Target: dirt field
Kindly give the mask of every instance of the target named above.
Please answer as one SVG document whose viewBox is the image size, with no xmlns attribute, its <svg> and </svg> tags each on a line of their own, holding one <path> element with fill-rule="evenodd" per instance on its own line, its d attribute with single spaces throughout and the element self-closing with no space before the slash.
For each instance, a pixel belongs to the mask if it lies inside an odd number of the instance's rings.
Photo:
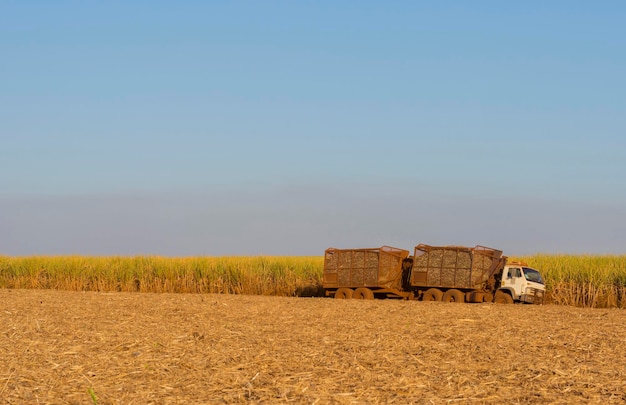
<svg viewBox="0 0 626 405">
<path fill-rule="evenodd" d="M 0 402 L 12 404 L 167 404 L 258 403 L 468 403 L 621 403 L 626 401 L 626 311 L 577 309 L 573 307 L 434 303 L 398 301 L 344 301 L 328 299 L 219 295 L 186 295 L 122 293 L 83 293 L 42 290 L 0 290 Z"/>
</svg>

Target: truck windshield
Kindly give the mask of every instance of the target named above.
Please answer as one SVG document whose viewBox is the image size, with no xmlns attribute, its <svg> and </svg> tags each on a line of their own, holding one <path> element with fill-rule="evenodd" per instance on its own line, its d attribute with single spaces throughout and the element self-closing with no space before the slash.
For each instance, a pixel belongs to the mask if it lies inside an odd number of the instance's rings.
<svg viewBox="0 0 626 405">
<path fill-rule="evenodd" d="M 523 270 L 526 280 L 542 284 L 545 284 L 542 278 L 540 273 L 536 270 L 530 268 L 524 267 Z"/>
</svg>

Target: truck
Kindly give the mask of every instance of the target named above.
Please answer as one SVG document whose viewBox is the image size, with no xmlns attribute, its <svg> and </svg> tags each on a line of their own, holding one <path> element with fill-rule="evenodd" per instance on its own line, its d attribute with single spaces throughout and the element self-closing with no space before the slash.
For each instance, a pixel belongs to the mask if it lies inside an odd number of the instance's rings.
<svg viewBox="0 0 626 405">
<path fill-rule="evenodd" d="M 545 292 L 545 285 L 540 272 L 521 262 L 508 262 L 508 258 L 499 250 L 479 245 L 474 247 L 456 246 L 434 246 L 420 244 L 415 246 L 413 256 L 408 250 L 387 246 L 375 248 L 349 249 L 328 248 L 325 252 L 323 278 L 322 284 L 327 296 L 331 296 L 337 299 L 350 299 L 397 298 L 428 301 L 462 302 L 529 303 L 542 304 Z"/>
</svg>

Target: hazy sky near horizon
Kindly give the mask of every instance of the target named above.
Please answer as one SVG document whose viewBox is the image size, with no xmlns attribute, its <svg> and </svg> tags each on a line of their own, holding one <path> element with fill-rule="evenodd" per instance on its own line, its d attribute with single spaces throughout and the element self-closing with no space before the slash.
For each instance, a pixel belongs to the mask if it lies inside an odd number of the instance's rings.
<svg viewBox="0 0 626 405">
<path fill-rule="evenodd" d="M 408 249 L 419 243 L 493 246 L 513 255 L 539 253 L 626 253 L 626 3 L 619 1 L 438 2 L 382 1 L 151 2 L 10 1 L 0 5 L 0 254 L 167 255 L 321 255 L 326 247 L 371 247 L 387 244 Z"/>
</svg>

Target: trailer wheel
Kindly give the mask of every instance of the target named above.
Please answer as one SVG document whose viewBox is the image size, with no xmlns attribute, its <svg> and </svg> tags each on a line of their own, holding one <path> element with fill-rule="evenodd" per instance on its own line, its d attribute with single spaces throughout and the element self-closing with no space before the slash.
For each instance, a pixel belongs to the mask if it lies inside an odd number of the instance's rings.
<svg viewBox="0 0 626 405">
<path fill-rule="evenodd" d="M 463 303 L 465 300 L 465 294 L 462 292 L 456 289 L 450 289 L 445 292 L 442 299 L 444 302 L 448 302 Z"/>
<path fill-rule="evenodd" d="M 494 299 L 494 303 L 501 304 L 513 304 L 513 298 L 508 293 L 501 291 L 496 291 Z"/>
<path fill-rule="evenodd" d="M 431 288 L 424 292 L 422 296 L 422 301 L 441 301 L 443 296 L 443 292 L 438 289 L 434 288 Z"/>
<path fill-rule="evenodd" d="M 352 296 L 352 298 L 357 299 L 363 299 L 370 300 L 374 299 L 374 295 L 373 291 L 368 288 L 357 288 L 354 292 Z"/>
<path fill-rule="evenodd" d="M 352 290 L 348 288 L 339 288 L 335 293 L 334 298 L 337 299 L 348 299 L 352 298 L 353 294 L 353 290 Z"/>
</svg>

